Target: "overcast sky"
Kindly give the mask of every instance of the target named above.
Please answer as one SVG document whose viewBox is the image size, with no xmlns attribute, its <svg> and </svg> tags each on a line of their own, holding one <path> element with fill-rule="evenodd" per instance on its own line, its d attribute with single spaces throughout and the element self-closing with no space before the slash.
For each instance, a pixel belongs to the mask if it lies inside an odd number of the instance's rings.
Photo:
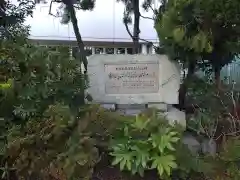
<svg viewBox="0 0 240 180">
<path fill-rule="evenodd" d="M 96 0 L 96 8 L 92 11 L 77 11 L 77 15 L 80 31 L 82 35 L 84 40 L 99 40 L 114 41 L 113 38 L 116 41 L 132 41 L 127 33 L 122 21 L 124 7 L 122 3 L 117 3 L 116 0 Z M 67 25 L 60 24 L 60 18 L 53 17 L 48 14 L 49 8 L 49 4 L 42 4 L 37 6 L 33 14 L 33 18 L 29 17 L 25 23 L 31 26 L 31 38 L 38 39 L 62 39 L 71 40 L 75 38 L 71 24 Z M 141 19 L 140 24 L 141 35 L 140 33 L 141 38 L 150 40 L 157 41 L 157 35 L 153 27 L 153 21 L 148 19 Z M 142 15 L 151 17 L 153 12 L 144 12 L 142 9 Z M 57 12 L 56 11 L 58 4 L 53 7 L 53 12 Z"/>
</svg>

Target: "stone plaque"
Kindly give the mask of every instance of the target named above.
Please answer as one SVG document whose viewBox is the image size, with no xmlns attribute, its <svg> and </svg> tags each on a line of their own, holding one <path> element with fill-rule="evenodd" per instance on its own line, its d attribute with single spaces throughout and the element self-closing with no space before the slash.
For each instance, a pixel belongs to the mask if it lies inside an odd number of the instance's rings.
<svg viewBox="0 0 240 180">
<path fill-rule="evenodd" d="M 152 93 L 157 93 L 159 90 L 159 64 L 157 63 L 140 63 L 134 64 L 136 63 L 132 64 L 105 64 L 104 69 L 105 67 L 105 71 L 107 78 L 105 86 L 105 90 L 106 94 L 131 94 Z"/>
</svg>

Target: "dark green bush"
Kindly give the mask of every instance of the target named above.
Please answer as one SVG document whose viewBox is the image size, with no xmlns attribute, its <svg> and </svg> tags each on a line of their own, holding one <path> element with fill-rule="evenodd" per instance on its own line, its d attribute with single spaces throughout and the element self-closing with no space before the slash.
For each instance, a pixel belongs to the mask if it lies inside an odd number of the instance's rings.
<svg viewBox="0 0 240 180">
<path fill-rule="evenodd" d="M 111 131 L 115 129 L 118 121 L 116 121 L 122 118 L 116 114 L 105 110 L 96 105 L 87 106 L 79 111 L 78 115 L 75 117 L 71 112 L 69 107 L 61 104 L 57 104 L 49 107 L 44 113 L 44 119 L 33 119 L 28 121 L 25 125 L 15 126 L 9 130 L 7 147 L 5 155 L 8 156 L 8 163 L 11 167 L 16 169 L 18 177 L 22 179 L 27 179 L 31 176 L 46 180 L 54 177 L 61 176 L 61 179 L 74 179 L 78 178 L 83 179 L 90 179 L 92 175 L 94 166 L 100 159 L 99 149 L 105 146 L 104 142 L 106 143 L 110 137 Z"/>
<path fill-rule="evenodd" d="M 1 73 L 1 79 L 3 83 L 10 80 L 11 84 L 10 83 L 12 93 L 4 94 L 6 98 L 1 101 L 2 107 L 5 103 L 9 103 L 10 114 L 13 110 L 15 116 L 25 119 L 36 116 L 40 116 L 47 109 L 49 105 L 59 102 L 69 105 L 71 109 L 84 103 L 83 101 L 84 97 L 81 97 L 81 92 L 85 89 L 87 85 L 82 83 L 83 76 L 81 72 L 81 66 L 79 61 L 69 58 L 69 51 L 68 47 L 60 47 L 53 49 L 32 45 L 28 41 L 23 39 L 24 40 L 16 42 L 11 40 L 1 41 L 0 45 Z M 13 102 L 8 102 L 10 97 Z"/>
<path fill-rule="evenodd" d="M 229 86 L 223 84 L 222 89 L 216 89 L 215 85 L 208 81 L 201 79 L 196 78 L 195 81 L 190 84 L 190 90 L 188 96 L 191 102 L 196 108 L 193 114 L 189 115 L 187 122 L 187 128 L 196 133 L 195 135 L 201 138 L 206 138 L 213 141 L 217 142 L 217 151 L 214 157 L 207 157 L 208 161 L 212 166 L 213 171 L 206 173 L 205 172 L 205 176 L 212 179 L 225 180 L 235 179 L 239 179 L 239 173 L 236 172 L 239 171 L 239 158 L 240 154 L 239 147 L 239 132 L 240 128 L 238 112 L 239 110 L 239 93 L 233 88 L 234 86 Z"/>
</svg>

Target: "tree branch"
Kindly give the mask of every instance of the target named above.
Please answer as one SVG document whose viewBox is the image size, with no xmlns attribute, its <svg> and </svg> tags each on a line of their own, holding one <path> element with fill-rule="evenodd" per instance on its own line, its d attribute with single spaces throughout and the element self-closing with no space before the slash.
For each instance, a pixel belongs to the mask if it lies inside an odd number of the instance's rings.
<svg viewBox="0 0 240 180">
<path fill-rule="evenodd" d="M 55 15 L 51 12 L 52 8 L 53 1 L 54 2 L 59 3 L 59 1 L 57 0 L 51 0 L 49 8 L 49 15 L 53 16 L 57 18 L 61 16 L 58 16 L 58 12 L 57 15 Z"/>
<path fill-rule="evenodd" d="M 52 11 L 52 6 L 53 0 L 51 0 L 49 8 L 49 15 L 51 15 L 55 17 L 58 17 L 56 15 L 52 14 L 51 9 Z"/>
<path fill-rule="evenodd" d="M 154 18 L 142 16 L 140 13 L 140 17 L 144 18 L 145 19 L 156 20 Z"/>
<path fill-rule="evenodd" d="M 134 39 L 134 38 L 131 32 L 130 31 L 129 26 L 128 28 L 128 23 L 126 22 L 124 22 L 125 27 L 127 31 L 127 32 L 132 39 Z"/>
<path fill-rule="evenodd" d="M 156 15 L 154 8 L 149 4 L 148 5 L 151 10 L 152 10 L 155 15 Z"/>
<path fill-rule="evenodd" d="M 155 48 L 159 48 L 153 44 L 153 42 L 140 38 L 138 39 L 145 42 L 146 42 L 153 46 Z"/>
<path fill-rule="evenodd" d="M 133 40 L 134 38 L 131 32 L 130 31 L 130 30 L 127 23 L 125 21 L 124 24 L 129 35 Z M 154 45 L 153 42 L 143 39 L 139 37 L 138 39 L 142 41 L 146 42 L 153 46 L 155 48 L 156 48 L 158 47 Z"/>
<path fill-rule="evenodd" d="M 130 30 L 127 22 L 124 22 L 125 27 L 127 32 L 132 39 L 133 41 L 134 37 L 131 32 Z M 156 48 L 158 47 L 154 45 L 153 42 L 143 39 L 139 37 L 137 38 L 140 40 L 146 42 L 153 46 L 155 48 Z"/>
</svg>

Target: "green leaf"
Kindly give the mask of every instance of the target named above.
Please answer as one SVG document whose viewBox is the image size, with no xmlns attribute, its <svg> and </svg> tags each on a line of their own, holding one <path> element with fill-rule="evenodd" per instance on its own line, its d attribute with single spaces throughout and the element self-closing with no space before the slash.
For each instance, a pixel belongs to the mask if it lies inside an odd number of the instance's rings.
<svg viewBox="0 0 240 180">
<path fill-rule="evenodd" d="M 128 159 L 126 165 L 128 170 L 130 171 L 132 167 L 131 161 L 129 160 Z"/>
<path fill-rule="evenodd" d="M 129 132 L 128 127 L 126 125 L 124 128 L 124 136 L 128 136 Z"/>
<path fill-rule="evenodd" d="M 172 145 L 171 143 L 168 143 L 166 146 L 169 150 L 174 151 L 176 150 Z"/>
<path fill-rule="evenodd" d="M 173 137 L 170 139 L 172 140 L 170 141 L 175 143 L 179 141 L 181 139 L 177 137 Z"/>
<path fill-rule="evenodd" d="M 174 136 L 178 134 L 177 132 L 168 130 L 171 132 L 169 132 L 169 136 Z"/>
<path fill-rule="evenodd" d="M 164 171 L 163 167 L 160 163 L 157 167 L 158 172 L 161 178 L 162 174 L 163 176 Z"/>
<path fill-rule="evenodd" d="M 178 168 L 177 167 L 177 165 L 173 160 L 172 162 L 168 162 L 168 166 L 174 169 Z"/>
<path fill-rule="evenodd" d="M 172 169 L 177 168 L 177 165 L 175 161 L 175 157 L 172 155 L 167 155 L 163 156 L 156 156 L 153 158 L 153 162 L 151 168 L 157 168 L 158 172 L 161 178 L 161 176 L 162 176 L 164 172 L 169 176 L 170 176 L 171 172 Z"/>
<path fill-rule="evenodd" d="M 119 156 L 121 157 L 115 157 L 112 163 L 112 165 L 116 165 L 120 163 L 121 160 L 122 162 L 123 158 L 124 157 Z"/>
<path fill-rule="evenodd" d="M 174 40 L 178 43 L 182 41 L 184 37 L 185 33 L 185 31 L 183 27 L 178 27 L 173 30 L 173 34 Z"/>
<path fill-rule="evenodd" d="M 133 164 L 131 172 L 132 175 L 135 175 L 138 171 L 137 167 L 139 167 Z"/>
<path fill-rule="evenodd" d="M 144 169 L 143 168 L 139 168 L 138 171 L 141 177 L 145 176 L 144 175 Z"/>
<path fill-rule="evenodd" d="M 136 115 L 135 123 L 133 124 L 133 128 L 134 127 L 139 130 L 141 131 L 141 130 L 145 129 L 150 121 L 150 119 L 146 119 L 144 116 Z"/>
<path fill-rule="evenodd" d="M 209 53 L 211 53 L 213 50 L 213 48 L 211 44 L 209 43 L 211 42 L 208 42 L 206 47 L 206 51 Z"/>
<path fill-rule="evenodd" d="M 169 166 L 164 166 L 165 171 L 168 177 L 169 175 L 170 177 L 171 171 L 171 167 Z"/>
<path fill-rule="evenodd" d="M 120 170 L 122 171 L 123 170 L 125 166 L 127 161 L 125 160 L 127 159 L 123 159 L 120 163 Z"/>
</svg>

